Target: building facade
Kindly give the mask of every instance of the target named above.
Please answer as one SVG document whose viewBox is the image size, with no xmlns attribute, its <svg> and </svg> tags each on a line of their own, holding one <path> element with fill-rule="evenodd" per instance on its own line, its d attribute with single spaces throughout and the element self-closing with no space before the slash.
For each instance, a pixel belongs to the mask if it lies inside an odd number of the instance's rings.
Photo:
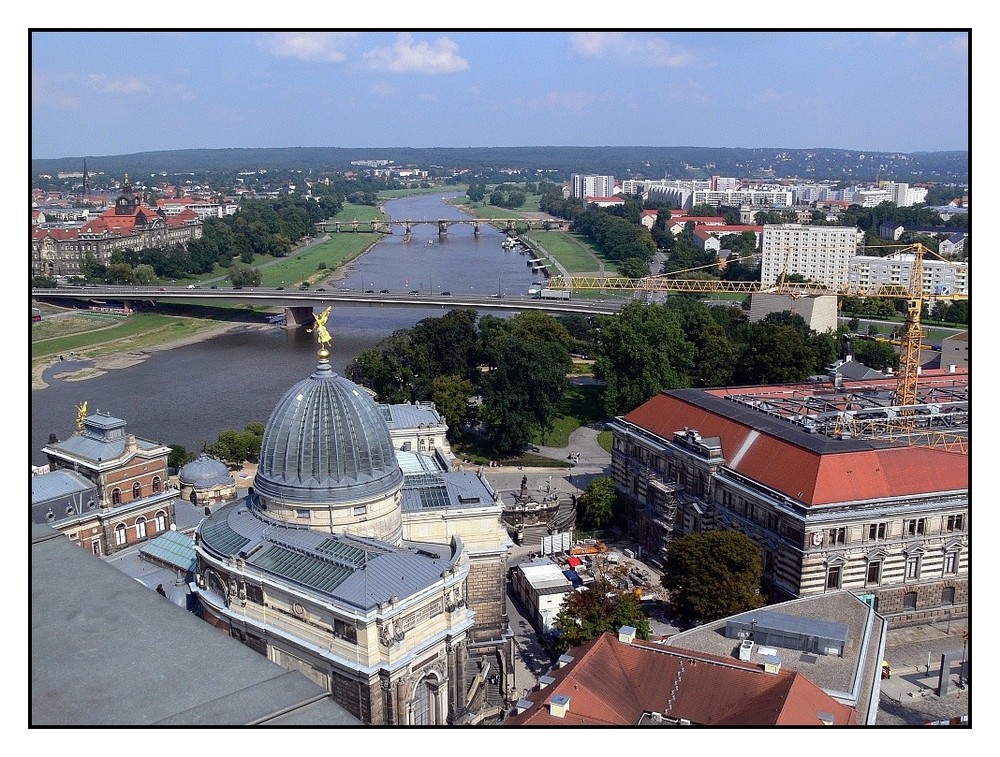
<svg viewBox="0 0 1000 757">
<path fill-rule="evenodd" d="M 77 544 L 99 556 L 107 556 L 169 530 L 175 523 L 174 503 L 179 492 L 170 486 L 167 469 L 169 447 L 128 434 L 123 420 L 99 413 L 87 415 L 82 405 L 76 433 L 64 441 L 53 440 L 42 449 L 48 459 L 48 473 L 32 476 L 32 522 L 51 525 Z"/>
<path fill-rule="evenodd" d="M 194 588 L 208 622 L 288 669 L 300 671 L 331 692 L 334 700 L 362 722 L 375 725 L 471 724 L 502 715 L 512 677 L 512 643 L 504 604 L 506 563 L 511 540 L 501 522 L 502 504 L 498 494 L 479 474 L 443 471 L 433 453 L 399 450 L 401 439 L 392 437 L 387 419 L 399 407 L 397 422 L 405 424 L 406 406 L 380 406 L 361 388 L 332 371 L 322 348 L 316 372 L 291 388 L 277 404 L 266 425 L 255 483 L 245 498 L 224 505 L 202 521 L 196 533 L 197 574 Z"/>
<path fill-rule="evenodd" d="M 895 379 L 829 383 L 664 392 L 613 423 L 612 473 L 634 536 L 651 559 L 662 562 L 672 537 L 702 530 L 735 529 L 747 534 L 761 550 L 764 587 L 773 602 L 846 589 L 868 602 L 893 625 L 909 625 L 968 614 L 969 532 L 968 454 L 962 447 L 912 445 L 866 437 L 860 425 L 850 426 L 845 418 L 889 416 Z M 920 404 L 944 414 L 937 418 L 919 413 L 926 424 L 938 424 L 947 416 L 956 435 L 968 430 L 968 374 L 928 371 L 921 377 Z"/>
<path fill-rule="evenodd" d="M 31 269 L 34 276 L 79 276 L 83 274 L 83 264 L 89 255 L 102 265 L 108 265 L 115 251 L 134 251 L 177 244 L 183 245 L 202 236 L 202 220 L 190 207 L 170 215 L 145 203 L 134 190 L 126 175 L 121 194 L 113 206 L 94 218 L 73 227 L 47 228 L 43 225 L 33 227 L 31 233 Z"/>
<path fill-rule="evenodd" d="M 914 253 L 898 252 L 883 257 L 869 256 L 854 256 L 850 261 L 847 280 L 850 285 L 865 288 L 882 285 L 909 287 L 915 257 Z M 955 262 L 926 257 L 921 262 L 923 289 L 924 295 L 959 294 L 968 294 L 968 264 L 964 262 Z"/>
<path fill-rule="evenodd" d="M 582 199 L 586 197 L 609 197 L 615 194 L 615 177 L 608 175 L 595 175 L 571 174 L 571 196 Z"/>
<path fill-rule="evenodd" d="M 852 257 L 856 256 L 864 238 L 863 232 L 855 227 L 823 226 L 809 226 L 797 224 L 764 224 L 761 242 L 762 261 L 761 280 L 762 285 L 771 285 L 777 282 L 782 273 L 799 274 L 812 281 L 836 288 L 847 284 L 849 264 Z"/>
</svg>

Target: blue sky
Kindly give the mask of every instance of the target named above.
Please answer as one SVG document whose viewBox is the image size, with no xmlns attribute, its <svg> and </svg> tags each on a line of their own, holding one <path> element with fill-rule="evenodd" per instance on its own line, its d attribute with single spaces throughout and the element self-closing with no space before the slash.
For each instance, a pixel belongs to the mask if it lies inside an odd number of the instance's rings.
<svg viewBox="0 0 1000 757">
<path fill-rule="evenodd" d="M 57 31 L 32 33 L 30 52 L 30 156 L 34 158 L 100 155 L 187 148 L 326 146 L 357 147 L 423 147 L 596 145 L 834 148 L 907 152 L 969 148 L 969 39 L 965 32 L 784 31 L 610 32 L 529 31 L 525 32 L 433 31 L 350 33 L 180 30 L 171 32 Z"/>
</svg>

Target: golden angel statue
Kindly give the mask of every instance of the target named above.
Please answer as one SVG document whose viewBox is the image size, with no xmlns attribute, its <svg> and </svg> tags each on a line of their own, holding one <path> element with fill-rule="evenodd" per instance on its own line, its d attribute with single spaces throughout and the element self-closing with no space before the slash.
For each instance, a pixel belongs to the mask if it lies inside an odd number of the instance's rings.
<svg viewBox="0 0 1000 757">
<path fill-rule="evenodd" d="M 84 422 L 87 415 L 87 402 L 85 401 L 78 406 L 78 411 L 76 427 L 78 432 L 82 432 L 84 429 Z"/>
<path fill-rule="evenodd" d="M 332 307 L 328 306 L 324 311 L 314 317 L 315 319 L 314 328 L 317 333 L 317 339 L 321 349 L 325 350 L 329 346 L 332 341 L 331 336 L 325 325 L 330 314 Z"/>
</svg>

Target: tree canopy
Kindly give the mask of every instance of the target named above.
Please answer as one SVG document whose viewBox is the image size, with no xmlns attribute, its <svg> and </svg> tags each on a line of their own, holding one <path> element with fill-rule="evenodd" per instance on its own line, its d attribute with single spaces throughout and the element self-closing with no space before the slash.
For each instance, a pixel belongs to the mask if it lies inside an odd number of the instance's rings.
<svg viewBox="0 0 1000 757">
<path fill-rule="evenodd" d="M 678 620 L 687 627 L 736 614 L 762 606 L 765 602 L 760 589 L 762 568 L 759 548 L 749 537 L 736 530 L 696 532 L 674 538 L 669 543 L 661 581 L 664 587 L 670 591 L 672 608 Z"/>
<path fill-rule="evenodd" d="M 559 633 L 555 646 L 561 652 L 579 646 L 606 632 L 617 632 L 623 626 L 635 627 L 637 638 L 645 640 L 650 638 L 649 621 L 640 606 L 640 602 L 631 591 L 618 589 L 605 580 L 598 579 L 587 589 L 570 592 L 556 618 L 555 626 Z"/>
<path fill-rule="evenodd" d="M 684 336 L 677 314 L 662 305 L 633 302 L 621 309 L 617 316 L 602 317 L 596 339 L 600 350 L 594 366 L 595 376 L 606 383 L 604 398 L 605 410 L 609 417 L 630 411 L 662 390 L 689 386 L 688 375 L 696 356 L 696 349 Z"/>
<path fill-rule="evenodd" d="M 582 525 L 591 529 L 603 529 L 612 521 L 614 514 L 614 507 L 617 495 L 613 479 L 608 477 L 598 476 L 591 480 L 581 497 L 579 503 L 581 514 Z"/>
</svg>

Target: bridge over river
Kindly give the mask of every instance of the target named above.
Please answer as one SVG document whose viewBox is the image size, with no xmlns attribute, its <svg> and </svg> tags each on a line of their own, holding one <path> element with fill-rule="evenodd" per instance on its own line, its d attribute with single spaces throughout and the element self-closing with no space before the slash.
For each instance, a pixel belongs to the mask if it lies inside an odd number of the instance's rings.
<svg viewBox="0 0 1000 757">
<path fill-rule="evenodd" d="M 471 225 L 475 236 L 479 236 L 484 225 L 490 225 L 508 234 L 512 234 L 520 230 L 542 229 L 565 230 L 569 225 L 568 221 L 551 218 L 537 219 L 515 218 L 468 218 L 422 220 L 402 219 L 377 219 L 369 221 L 324 221 L 314 224 L 317 231 L 326 233 L 359 232 L 393 234 L 393 227 L 401 227 L 407 236 L 411 234 L 415 226 L 422 225 L 433 225 L 437 226 L 439 236 L 447 236 L 449 227 L 455 225 Z"/>
<path fill-rule="evenodd" d="M 348 290 L 292 289 L 259 287 L 235 289 L 231 288 L 146 287 L 140 286 L 86 286 L 32 290 L 32 299 L 67 305 L 76 303 L 93 304 L 121 303 L 125 308 L 132 308 L 135 303 L 180 303 L 192 305 L 242 304 L 285 308 L 286 326 L 292 328 L 311 324 L 315 307 L 357 307 L 424 308 L 440 310 L 463 308 L 487 311 L 538 311 L 554 313 L 577 313 L 585 315 L 607 315 L 615 313 L 630 300 L 623 298 L 604 300 L 584 299 L 540 299 L 525 295 L 502 295 L 450 294 L 415 292 L 360 292 Z"/>
</svg>

